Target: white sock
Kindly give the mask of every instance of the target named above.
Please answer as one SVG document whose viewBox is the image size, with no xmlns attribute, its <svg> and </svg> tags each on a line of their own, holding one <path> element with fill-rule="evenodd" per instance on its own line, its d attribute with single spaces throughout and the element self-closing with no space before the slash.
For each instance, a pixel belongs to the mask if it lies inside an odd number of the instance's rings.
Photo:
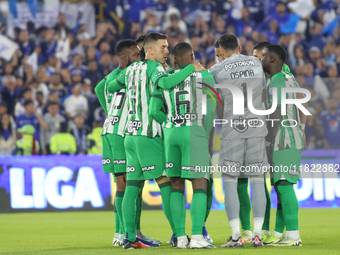
<svg viewBox="0 0 340 255">
<path fill-rule="evenodd" d="M 270 234 L 269 230 L 263 230 L 260 232 L 268 235 L 270 235 Z"/>
<path fill-rule="evenodd" d="M 139 228 L 137 231 L 136 229 L 137 236 L 142 236 L 142 232 Z"/>
<path fill-rule="evenodd" d="M 232 231 L 232 239 L 235 240 L 236 240 L 241 236 L 240 231 L 240 225 L 239 218 L 235 218 L 237 219 L 230 220 L 229 223 L 230 226 Z"/>
<path fill-rule="evenodd" d="M 203 240 L 204 240 L 204 238 L 202 234 L 198 234 L 196 235 L 192 235 L 192 237 L 191 238 L 198 241 Z"/>
<path fill-rule="evenodd" d="M 280 233 L 275 231 L 273 233 L 276 237 L 281 238 L 283 234 L 284 233 Z"/>
<path fill-rule="evenodd" d="M 124 234 L 119 234 L 119 239 L 122 240 L 124 239 Z"/>
<path fill-rule="evenodd" d="M 254 223 L 254 226 L 253 237 L 257 236 L 256 235 L 260 237 L 261 235 L 261 231 L 264 219 L 263 217 L 258 217 L 253 219 Z"/>
<path fill-rule="evenodd" d="M 296 231 L 286 231 L 286 237 L 289 237 L 289 239 L 298 240 L 300 236 L 299 235 L 299 230 L 294 230 Z"/>
<path fill-rule="evenodd" d="M 244 230 L 243 233 L 248 235 L 252 236 L 252 232 L 249 230 Z"/>
<path fill-rule="evenodd" d="M 115 233 L 115 237 L 114 235 L 115 238 L 119 238 L 119 233 Z"/>
</svg>

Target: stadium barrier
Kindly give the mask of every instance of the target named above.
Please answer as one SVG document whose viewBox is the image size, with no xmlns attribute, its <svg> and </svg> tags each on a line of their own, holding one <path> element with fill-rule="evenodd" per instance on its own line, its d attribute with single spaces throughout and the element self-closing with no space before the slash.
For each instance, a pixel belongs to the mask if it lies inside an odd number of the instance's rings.
<svg viewBox="0 0 340 255">
<path fill-rule="evenodd" d="M 41 211 L 53 211 L 104 210 L 112 210 L 115 191 L 115 185 L 111 175 L 103 173 L 102 164 L 102 159 L 100 155 L 78 155 L 72 156 L 61 155 L 57 156 L 0 156 L 0 212 Z M 329 208 L 340 207 L 340 180 L 339 176 L 340 150 L 311 150 L 303 152 L 301 180 L 295 186 L 300 208 Z M 157 185 L 153 180 L 145 183 L 143 194 L 144 209 L 161 209 L 161 196 Z M 212 209 L 224 209 L 223 181 L 220 177 L 220 173 L 214 173 L 214 195 Z M 191 183 L 187 181 L 185 198 L 187 207 L 191 204 L 192 195 Z M 272 207 L 276 208 L 277 201 L 275 191 L 271 188 Z M 218 163 L 218 153 L 214 153 L 212 160 L 214 166 Z M 267 182 L 270 188 L 270 181 L 268 177 Z"/>
</svg>

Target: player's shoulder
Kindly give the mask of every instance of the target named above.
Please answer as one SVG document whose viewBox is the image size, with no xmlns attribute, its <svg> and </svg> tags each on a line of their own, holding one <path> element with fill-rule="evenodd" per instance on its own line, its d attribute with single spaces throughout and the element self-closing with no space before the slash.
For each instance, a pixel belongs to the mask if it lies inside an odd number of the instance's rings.
<svg viewBox="0 0 340 255">
<path fill-rule="evenodd" d="M 286 86 L 285 77 L 284 73 L 280 72 L 277 73 L 273 76 L 272 77 L 270 82 L 269 87 L 284 87 Z"/>
<path fill-rule="evenodd" d="M 214 78 L 214 77 L 211 72 L 207 70 L 205 70 L 197 72 L 200 73 L 203 79 L 204 78 Z"/>
<path fill-rule="evenodd" d="M 214 76 L 219 72 L 220 72 L 221 69 L 223 69 L 223 64 L 221 63 L 224 61 L 222 61 L 220 62 L 219 62 L 214 65 L 209 69 L 208 70 L 209 74 L 210 73 Z"/>
</svg>

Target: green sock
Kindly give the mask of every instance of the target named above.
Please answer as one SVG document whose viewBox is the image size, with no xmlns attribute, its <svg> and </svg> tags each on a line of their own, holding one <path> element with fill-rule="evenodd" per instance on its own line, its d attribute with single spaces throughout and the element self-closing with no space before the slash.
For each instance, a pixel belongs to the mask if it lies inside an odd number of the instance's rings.
<svg viewBox="0 0 340 255">
<path fill-rule="evenodd" d="M 284 220 L 286 227 L 286 231 L 290 231 L 299 230 L 298 221 L 298 213 L 299 207 L 298 202 L 293 186 L 293 184 L 288 182 L 289 181 L 279 181 L 277 187 L 281 200 L 282 207 Z"/>
<path fill-rule="evenodd" d="M 201 235 L 204 223 L 205 216 L 204 212 L 206 211 L 207 201 L 207 191 L 204 189 L 194 189 L 193 193 L 193 197 L 190 209 L 190 213 L 192 222 L 192 235 Z"/>
<path fill-rule="evenodd" d="M 123 217 L 124 227 L 126 234 L 126 239 L 127 239 L 132 242 L 135 242 L 136 238 L 136 225 L 135 221 L 136 215 L 136 203 L 137 197 L 140 191 L 142 184 L 141 182 L 137 181 L 128 180 L 122 204 Z"/>
<path fill-rule="evenodd" d="M 280 203 L 277 204 L 276 219 L 274 232 L 275 231 L 279 233 L 283 233 L 284 232 L 285 224 L 283 213 L 282 206 L 282 204 Z"/>
<path fill-rule="evenodd" d="M 164 209 L 164 213 L 169 222 L 173 233 L 175 233 L 175 226 L 173 220 L 172 213 L 171 215 L 170 201 L 172 190 L 171 186 L 171 182 L 170 181 L 165 183 L 159 184 L 159 187 L 161 192 L 163 211 Z"/>
<path fill-rule="evenodd" d="M 207 187 L 207 205 L 205 218 L 204 222 L 206 222 L 210 212 L 213 200 L 213 179 L 212 178 L 209 182 L 208 180 Z"/>
<path fill-rule="evenodd" d="M 136 229 L 139 230 L 141 229 L 140 222 L 142 210 L 143 202 L 142 196 L 144 184 L 144 182 L 143 181 L 140 192 L 138 195 L 136 202 L 136 220 L 135 218 L 136 224 Z"/>
<path fill-rule="evenodd" d="M 270 220 L 271 204 L 271 199 L 270 194 L 268 190 L 266 182 L 266 177 L 264 181 L 265 185 L 266 199 L 266 207 L 264 220 L 263 224 L 262 229 L 263 230 L 269 231 Z"/>
<path fill-rule="evenodd" d="M 122 205 L 124 194 L 124 192 L 120 191 L 116 191 L 115 203 L 115 207 L 117 212 L 116 214 L 117 214 L 119 218 L 118 217 L 120 224 L 120 228 L 122 228 L 123 230 L 122 234 L 123 232 L 124 234 L 124 225 L 123 220 Z M 121 233 L 120 231 L 116 233 Z"/>
<path fill-rule="evenodd" d="M 240 211 L 239 215 L 241 223 L 242 229 L 245 230 L 250 230 L 251 232 L 251 222 L 250 218 L 251 208 L 251 204 L 249 195 L 248 190 L 248 178 L 238 178 L 238 184 L 237 189 L 240 205 Z"/>
<path fill-rule="evenodd" d="M 119 217 L 116 209 L 116 205 L 114 208 L 115 222 L 115 233 L 119 233 L 120 231 L 120 226 L 121 228 Z"/>
<path fill-rule="evenodd" d="M 186 214 L 184 198 L 184 191 L 179 189 L 173 189 L 171 195 L 170 204 L 172 217 L 173 219 L 175 229 L 174 233 L 176 237 L 186 235 L 185 228 L 185 218 Z"/>
</svg>

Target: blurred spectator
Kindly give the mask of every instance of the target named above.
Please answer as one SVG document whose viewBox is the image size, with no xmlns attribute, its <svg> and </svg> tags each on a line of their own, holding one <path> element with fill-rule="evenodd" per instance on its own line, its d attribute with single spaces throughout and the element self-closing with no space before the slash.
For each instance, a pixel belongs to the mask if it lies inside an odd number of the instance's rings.
<svg viewBox="0 0 340 255">
<path fill-rule="evenodd" d="M 39 83 L 38 80 L 34 79 L 33 78 L 29 85 L 30 90 L 31 88 L 32 93 L 32 97 L 35 98 L 36 98 L 36 96 L 37 92 L 41 92 L 43 96 L 43 102 L 46 103 L 49 95 L 49 90 L 45 83 Z"/>
<path fill-rule="evenodd" d="M 286 11 L 286 6 L 283 2 L 279 1 L 280 2 L 276 1 L 276 5 L 275 9 L 276 9 L 275 13 L 270 16 L 268 22 L 267 21 L 268 25 L 273 19 L 277 20 L 279 27 L 280 27 L 286 23 L 289 19 L 289 15 L 290 16 Z"/>
<path fill-rule="evenodd" d="M 11 122 L 10 119 L 10 115 L 6 113 L 1 115 L 0 120 L 0 155 L 11 155 L 13 150 L 15 149 L 16 141 L 16 136 L 15 127 L 13 127 Z"/>
<path fill-rule="evenodd" d="M 34 135 L 35 139 L 39 140 L 40 134 L 40 127 L 43 129 L 47 129 L 47 125 L 46 124 L 42 118 L 37 112 L 34 107 L 34 104 L 32 100 L 26 100 L 24 103 L 25 113 L 18 116 L 17 116 L 15 120 L 18 128 L 20 128 L 26 125 L 31 125 L 34 127 L 35 131 Z"/>
<path fill-rule="evenodd" d="M 326 58 L 321 57 L 319 58 L 318 59 L 316 63 L 316 67 L 314 72 L 315 74 L 320 76 L 322 78 L 326 78 L 327 76 L 327 65 L 325 59 Z"/>
<path fill-rule="evenodd" d="M 321 52 L 319 48 L 315 46 L 314 46 L 309 49 L 309 56 L 310 60 L 314 67 L 316 65 L 317 61 L 320 57 L 321 56 Z"/>
<path fill-rule="evenodd" d="M 102 139 L 101 135 L 102 127 L 102 122 L 100 121 L 94 121 L 93 126 L 92 133 L 91 133 L 87 135 L 87 140 L 88 154 L 102 154 Z"/>
<path fill-rule="evenodd" d="M 326 80 L 326 84 L 329 91 L 330 91 L 334 88 L 335 84 L 339 82 L 338 75 L 338 71 L 337 66 L 334 65 L 329 67 L 327 72 L 328 78 Z"/>
<path fill-rule="evenodd" d="M 187 24 L 185 23 L 183 19 L 181 19 L 181 15 L 177 8 L 170 7 L 166 13 L 165 20 L 163 24 L 162 30 L 165 31 L 167 35 L 171 33 L 172 32 L 181 33 L 187 36 L 188 32 Z"/>
<path fill-rule="evenodd" d="M 145 26 L 143 30 L 143 33 L 146 34 L 154 32 L 160 33 L 161 31 L 161 26 L 159 25 L 159 21 L 156 15 L 151 15 L 147 20 L 147 24 Z"/>
<path fill-rule="evenodd" d="M 234 25 L 235 33 L 236 36 L 246 35 L 250 35 L 253 29 L 256 25 L 254 21 L 250 19 L 250 13 L 248 9 L 246 8 L 240 8 L 241 13 L 241 17 L 239 18 L 234 18 L 232 14 L 231 13 L 233 10 L 233 8 L 229 11 L 228 24 L 231 23 Z"/>
<path fill-rule="evenodd" d="M 2 94 L 3 99 L 6 103 L 8 107 L 8 112 L 9 114 L 13 114 L 14 112 L 15 102 L 17 97 L 18 98 L 20 95 L 20 89 L 16 88 L 16 83 L 17 79 L 13 76 L 11 76 L 7 78 L 6 87 L 3 89 Z"/>
<path fill-rule="evenodd" d="M 323 148 L 323 128 L 320 124 L 318 119 L 313 111 L 311 111 L 312 115 L 308 116 L 305 129 L 306 141 L 306 145 L 307 149 L 319 149 Z"/>
<path fill-rule="evenodd" d="M 200 14 L 204 21 L 205 22 L 207 23 L 209 27 L 213 27 L 215 26 L 217 14 L 216 5 L 213 1 L 205 0 L 201 0 L 198 5 L 197 8 L 200 12 Z"/>
<path fill-rule="evenodd" d="M 19 42 L 20 48 L 20 50 L 22 54 L 22 56 L 27 56 L 32 55 L 30 54 L 34 51 L 35 45 L 35 44 L 34 40 L 30 40 L 29 37 L 28 31 L 26 30 L 21 30 L 19 38 L 20 44 Z"/>
<path fill-rule="evenodd" d="M 68 90 L 65 87 L 61 82 L 61 75 L 58 73 L 56 73 L 51 76 L 49 85 L 48 87 L 50 91 L 50 93 L 57 92 L 58 92 L 58 94 L 59 98 L 63 98 L 68 94 Z"/>
<path fill-rule="evenodd" d="M 340 112 L 337 108 L 339 103 L 335 98 L 329 98 L 327 107 L 328 109 L 321 113 L 320 120 L 321 125 L 323 126 L 324 132 L 323 148 L 326 149 L 339 149 L 340 147 Z"/>
<path fill-rule="evenodd" d="M 22 92 L 20 101 L 17 102 L 15 106 L 15 109 L 14 114 L 16 117 L 25 113 L 25 111 L 24 102 L 28 100 L 32 100 L 34 104 L 34 108 L 37 109 L 38 105 L 36 101 L 34 99 L 33 101 L 32 92 L 30 88 L 25 88 Z M 39 115 L 40 114 L 43 113 L 38 111 Z"/>
<path fill-rule="evenodd" d="M 50 76 L 51 76 L 56 73 L 60 71 L 60 61 L 56 58 L 55 54 L 52 54 L 52 52 L 49 56 L 48 61 L 48 65 L 46 69 L 46 71 L 49 75 Z"/>
<path fill-rule="evenodd" d="M 82 114 L 79 114 L 74 117 L 74 122 L 72 126 L 71 133 L 75 138 L 77 146 L 77 154 L 86 154 L 87 152 L 87 136 L 91 131 L 91 130 L 88 126 L 84 124 L 85 122 L 85 120 Z"/>
<path fill-rule="evenodd" d="M 59 107 L 59 112 L 62 116 L 66 117 L 66 112 L 64 107 L 62 103 L 60 103 L 58 92 L 54 92 L 50 93 L 50 94 L 46 104 L 45 103 L 45 107 L 43 111 L 43 114 L 46 114 L 48 111 L 48 106 L 52 103 L 57 103 Z"/>
<path fill-rule="evenodd" d="M 57 43 L 57 42 L 54 38 L 55 33 L 54 29 L 50 28 L 48 29 L 47 29 L 42 42 L 40 43 L 42 56 L 44 60 L 45 61 L 49 60 L 49 58 L 54 56 L 56 51 Z"/>
<path fill-rule="evenodd" d="M 311 35 L 308 41 L 310 41 L 309 42 L 308 46 L 310 50 L 313 46 L 314 47 L 318 48 L 319 51 L 324 47 L 326 43 L 326 39 L 321 35 L 321 31 L 323 27 L 323 24 L 319 22 L 315 22 L 314 26 L 311 30 L 310 28 Z"/>
<path fill-rule="evenodd" d="M 75 154 L 77 151 L 77 147 L 75 139 L 73 135 L 69 133 L 68 133 L 67 129 L 68 127 L 67 122 L 60 122 L 56 133 L 51 136 L 50 143 L 50 153 L 53 154 L 62 154 L 66 155 Z"/>
<path fill-rule="evenodd" d="M 191 41 L 190 43 L 193 49 L 195 57 L 195 61 L 198 62 L 202 63 L 203 66 L 205 66 L 206 62 L 206 58 L 204 52 L 200 47 L 200 41 L 199 37 L 195 36 L 193 36 L 192 38 L 191 36 Z"/>
<path fill-rule="evenodd" d="M 88 78 L 91 82 L 92 85 L 93 83 L 93 90 L 97 83 L 102 80 L 103 76 L 102 75 L 98 70 L 97 60 L 90 60 L 88 63 L 88 69 L 85 73 L 84 78 Z"/>
<path fill-rule="evenodd" d="M 72 65 L 71 64 L 68 68 L 72 74 L 72 71 L 76 70 L 80 70 L 81 71 L 81 75 L 84 75 L 88 68 L 84 65 L 82 64 L 82 60 L 83 61 L 81 56 L 77 54 L 73 56 Z"/>
<path fill-rule="evenodd" d="M 37 104 L 36 109 L 39 114 L 42 115 L 43 111 L 45 107 L 45 104 L 43 100 L 44 100 L 43 93 L 40 91 L 39 90 L 36 94 L 36 97 L 35 97 Z"/>
<path fill-rule="evenodd" d="M 67 116 L 68 119 L 72 119 L 78 114 L 82 114 L 87 117 L 88 111 L 88 103 L 86 97 L 84 97 L 81 93 L 81 89 L 82 85 L 79 83 L 72 86 L 72 95 L 69 96 L 64 102 L 64 104 Z"/>
<path fill-rule="evenodd" d="M 113 66 L 112 59 L 111 55 L 107 52 L 103 54 L 102 55 L 100 59 L 100 64 L 99 69 L 102 75 L 105 76 L 109 74 L 114 68 Z"/>
<path fill-rule="evenodd" d="M 307 59 L 306 59 L 303 47 L 300 45 L 296 45 L 294 49 L 294 55 L 292 56 L 290 60 L 291 62 L 291 67 L 295 69 L 297 65 L 304 66 L 306 62 Z"/>
<path fill-rule="evenodd" d="M 58 103 L 54 102 L 53 102 L 48 105 L 48 113 L 45 114 L 43 118 L 47 125 L 47 129 L 42 131 L 41 136 L 41 142 L 42 152 L 45 156 L 51 154 L 50 145 L 52 136 L 58 133 L 59 129 L 61 123 L 66 122 L 66 118 L 59 113 L 59 107 Z"/>
<path fill-rule="evenodd" d="M 1 78 L 1 83 L 4 85 L 6 85 L 8 77 L 14 76 L 13 75 L 14 70 L 13 67 L 11 63 L 7 63 L 5 64 L 4 73 Z"/>
<path fill-rule="evenodd" d="M 61 13 L 60 13 L 58 17 L 58 21 L 54 28 L 55 32 L 59 34 L 61 39 L 64 40 L 66 39 L 67 35 L 72 33 L 72 31 L 68 26 L 67 28 L 66 22 L 66 18 L 65 14 Z"/>
<path fill-rule="evenodd" d="M 39 143 L 36 139 L 34 135 L 36 132 L 35 128 L 31 125 L 28 124 L 23 126 L 17 130 L 21 137 L 16 143 L 16 147 L 12 153 L 14 155 L 37 155 L 39 152 Z"/>
<path fill-rule="evenodd" d="M 320 113 L 326 109 L 326 107 L 323 100 L 319 98 L 312 87 L 305 88 L 309 90 L 311 94 L 311 98 L 308 102 L 308 107 L 313 109 L 315 115 L 319 116 Z M 308 117 L 309 119 L 309 116 Z"/>
</svg>

